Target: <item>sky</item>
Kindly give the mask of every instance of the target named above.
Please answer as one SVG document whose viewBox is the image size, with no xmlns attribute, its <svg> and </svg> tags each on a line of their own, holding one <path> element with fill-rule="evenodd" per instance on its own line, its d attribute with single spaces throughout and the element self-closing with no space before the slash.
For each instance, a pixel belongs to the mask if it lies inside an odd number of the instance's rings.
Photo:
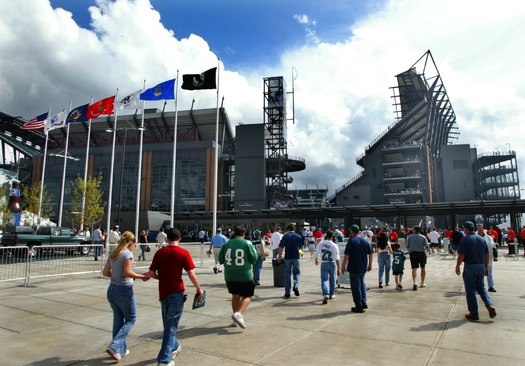
<svg viewBox="0 0 525 366">
<path fill-rule="evenodd" d="M 525 73 L 521 72 L 525 59 L 525 35 L 522 24 L 525 17 L 525 2 L 476 0 L 337 0 L 325 1 L 303 0 L 111 0 L 0 0 L 0 111 L 29 119 L 50 109 L 57 112 L 71 105 L 77 106 L 115 94 L 117 89 L 124 95 L 175 77 L 177 73 L 199 73 L 220 64 L 220 94 L 232 125 L 263 122 L 263 77 L 284 76 L 289 92 L 294 88 L 294 109 L 289 95 L 287 139 L 289 155 L 301 157 L 306 160 L 306 170 L 290 174 L 294 180 L 289 188 L 328 188 L 330 194 L 356 176 L 363 169 L 355 163 L 364 148 L 394 122 L 391 87 L 396 86 L 395 76 L 411 67 L 427 50 L 431 51 L 455 112 L 460 135 L 456 143 L 469 144 L 481 153 L 516 150 L 520 173 L 525 172 L 525 146 L 518 135 L 525 116 Z M 187 92 L 179 90 L 178 109 L 190 109 L 193 97 L 196 109 L 216 107 L 216 91 Z"/>
</svg>

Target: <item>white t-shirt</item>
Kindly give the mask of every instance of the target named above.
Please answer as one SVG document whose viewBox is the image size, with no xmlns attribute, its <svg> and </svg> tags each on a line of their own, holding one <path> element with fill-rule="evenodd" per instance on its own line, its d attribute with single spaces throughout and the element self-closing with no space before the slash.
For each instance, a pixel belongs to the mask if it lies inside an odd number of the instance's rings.
<svg viewBox="0 0 525 366">
<path fill-rule="evenodd" d="M 283 236 L 283 234 L 277 231 L 275 231 L 272 235 L 271 237 L 272 247 L 273 250 L 278 249 L 280 242 Z"/>
<path fill-rule="evenodd" d="M 439 243 L 439 240 L 440 236 L 438 232 L 434 230 L 430 232 L 429 235 L 430 242 L 435 244 Z"/>
<path fill-rule="evenodd" d="M 321 262 L 334 262 L 340 259 L 339 250 L 338 246 L 334 242 L 330 240 L 323 240 L 317 244 L 315 251 L 314 257 L 318 259 Z"/>
<path fill-rule="evenodd" d="M 164 246 L 166 244 L 167 234 L 163 232 L 159 232 L 157 236 L 156 237 L 156 241 L 160 246 Z"/>
<path fill-rule="evenodd" d="M 117 231 L 111 230 L 108 234 L 109 243 L 111 244 L 115 244 L 120 240 L 120 236 Z"/>
</svg>

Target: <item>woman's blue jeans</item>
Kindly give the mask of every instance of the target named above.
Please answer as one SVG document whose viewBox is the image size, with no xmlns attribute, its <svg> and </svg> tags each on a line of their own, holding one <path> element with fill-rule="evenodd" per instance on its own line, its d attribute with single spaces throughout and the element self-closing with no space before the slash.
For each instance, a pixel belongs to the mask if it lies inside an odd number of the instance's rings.
<svg viewBox="0 0 525 366">
<path fill-rule="evenodd" d="M 253 266 L 253 274 L 255 283 L 258 285 L 260 284 L 260 275 L 262 268 L 264 259 L 262 257 L 258 256 L 258 258 L 256 262 Z"/>
<path fill-rule="evenodd" d="M 136 305 L 134 293 L 132 285 L 120 285 L 110 284 L 107 291 L 107 297 L 113 312 L 113 329 L 112 333 L 113 339 L 108 347 L 122 355 L 124 355 L 127 349 L 126 338 L 136 321 Z"/>
<path fill-rule="evenodd" d="M 389 284 L 390 277 L 391 263 L 391 257 L 389 253 L 379 253 L 378 255 L 379 277 L 379 282 L 382 283 L 383 281 L 383 277 L 385 277 L 385 284 Z"/>
</svg>

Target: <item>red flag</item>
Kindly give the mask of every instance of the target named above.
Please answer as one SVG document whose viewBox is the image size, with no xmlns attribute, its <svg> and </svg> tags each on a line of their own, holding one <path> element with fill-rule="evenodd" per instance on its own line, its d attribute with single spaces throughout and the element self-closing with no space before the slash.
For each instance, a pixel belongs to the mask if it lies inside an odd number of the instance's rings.
<svg viewBox="0 0 525 366">
<path fill-rule="evenodd" d="M 114 110 L 114 106 L 115 96 L 110 97 L 106 98 L 92 104 L 92 105 L 88 106 L 87 115 L 86 117 L 89 119 L 97 118 L 101 115 L 106 115 L 113 114 Z"/>
</svg>

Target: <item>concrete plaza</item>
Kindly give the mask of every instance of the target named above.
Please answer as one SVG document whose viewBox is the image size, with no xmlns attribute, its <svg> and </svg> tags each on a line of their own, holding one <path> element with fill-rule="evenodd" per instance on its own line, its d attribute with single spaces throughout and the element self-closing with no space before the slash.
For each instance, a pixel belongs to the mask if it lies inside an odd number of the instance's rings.
<svg viewBox="0 0 525 366">
<path fill-rule="evenodd" d="M 505 249 L 500 249 L 500 260 L 494 263 L 494 274 L 497 293 L 489 293 L 497 311 L 496 319 L 490 319 L 480 299 L 480 322 L 465 321 L 464 315 L 467 311 L 462 279 L 454 274 L 455 260 L 450 256 L 432 256 L 428 258 L 426 287 L 412 292 L 409 263 L 405 264 L 404 291 L 396 291 L 392 278 L 390 286 L 379 289 L 376 259 L 373 270 L 366 277 L 369 309 L 363 314 L 351 314 L 352 299 L 348 283 L 342 283 L 336 297 L 325 305 L 321 304 L 319 270 L 307 252 L 301 262 L 300 297 L 283 298 L 284 289 L 273 287 L 273 271 L 270 261 L 266 261 L 263 268 L 261 286 L 257 287 L 255 299 L 245 315 L 247 329 L 232 327 L 230 300 L 221 274 L 214 275 L 211 260 L 196 270 L 202 286 L 207 292 L 207 303 L 204 308 L 192 310 L 188 301 L 177 334 L 183 350 L 176 360 L 177 365 L 221 366 L 264 365 L 492 365 L 525 365 L 525 259 L 516 260 L 504 257 Z M 32 287 L 1 286 L 0 293 L 0 365 L 105 365 L 115 363 L 104 353 L 111 338 L 112 312 L 106 299 L 107 279 L 92 274 L 48 278 L 32 281 Z M 134 282 L 138 308 L 138 321 L 128 337 L 129 356 L 123 358 L 120 364 L 141 366 L 155 365 L 162 337 L 162 326 L 156 280 Z M 192 297 L 193 289 L 186 276 L 187 293 Z"/>
</svg>

